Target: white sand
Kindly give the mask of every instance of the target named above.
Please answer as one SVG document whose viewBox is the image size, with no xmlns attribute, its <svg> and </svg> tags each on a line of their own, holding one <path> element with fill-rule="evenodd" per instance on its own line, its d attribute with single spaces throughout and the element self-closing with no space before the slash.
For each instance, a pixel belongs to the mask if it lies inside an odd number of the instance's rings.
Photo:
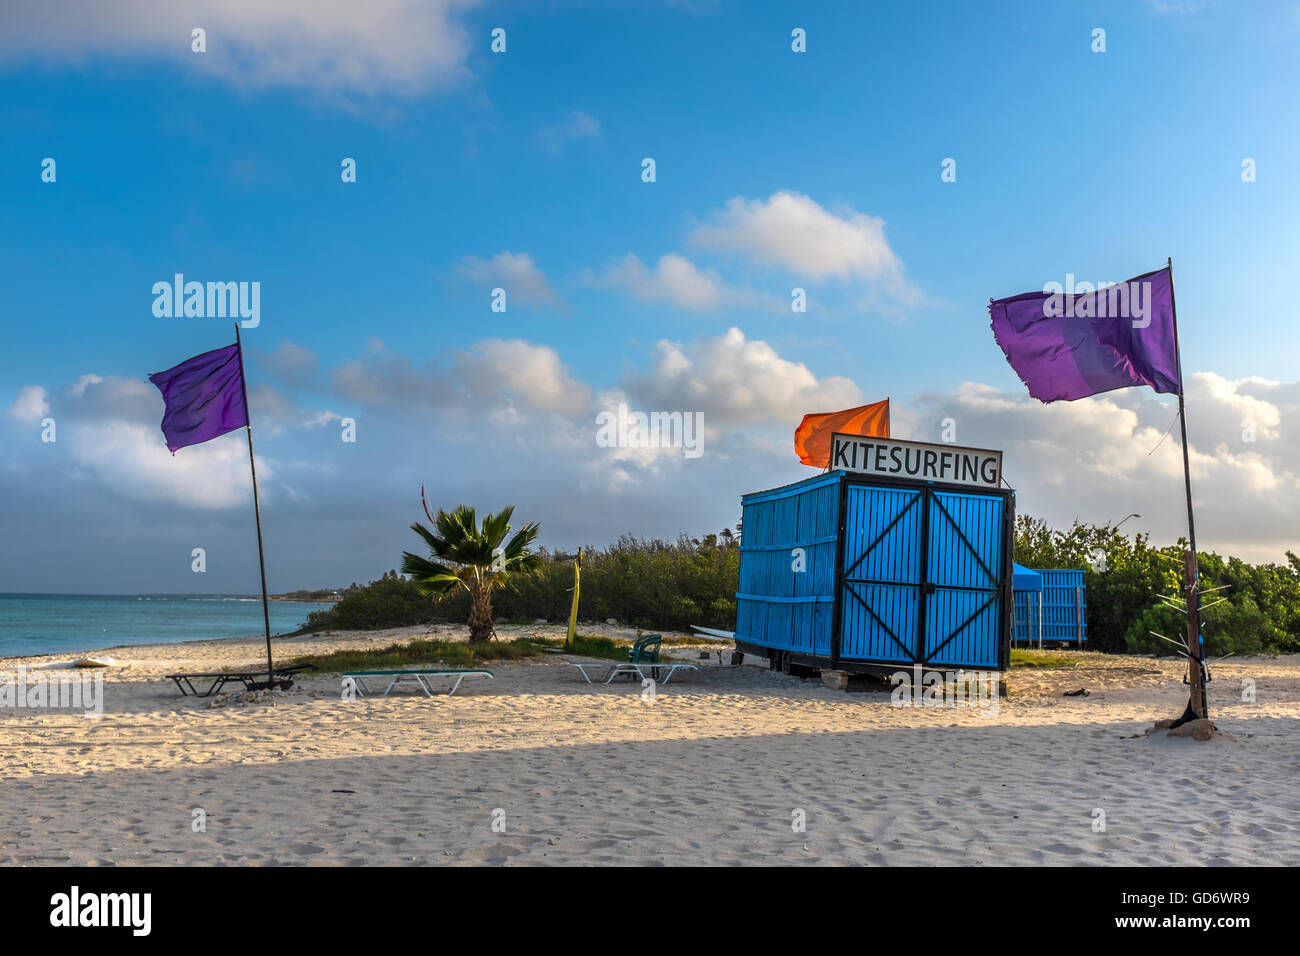
<svg viewBox="0 0 1300 956">
<path fill-rule="evenodd" d="M 746 864 L 1300 864 L 1300 657 L 1231 660 L 1218 666 L 1209 690 L 1215 722 L 1230 734 L 1205 743 L 1143 734 L 1153 720 L 1179 715 L 1186 698 L 1177 662 L 1085 654 L 1078 669 L 1010 674 L 1011 697 L 991 716 L 972 709 L 895 709 L 885 693 L 846 693 L 753 666 L 729 667 L 676 650 L 702 669 L 658 688 L 654 703 L 643 702 L 639 684 L 590 687 L 556 658 L 493 667 L 497 679 L 464 685 L 455 698 L 406 696 L 343 702 L 338 677 L 313 676 L 269 702 L 183 698 L 163 673 L 259 664 L 264 650 L 258 639 L 110 649 L 119 665 L 106 672 L 104 716 L 91 719 L 66 710 L 0 709 L 0 864 Z M 357 645 L 381 646 L 417 632 L 406 630 L 279 639 L 276 658 Z M 0 679 L 17 666 L 45 667 L 70 658 L 0 661 Z M 1240 701 L 1244 677 L 1256 680 L 1257 703 Z M 562 628 L 501 628 L 500 632 L 561 634 Z M 206 811 L 206 833 L 192 830 L 193 809 Z M 806 815 L 806 833 L 791 831 L 796 809 Z M 1106 832 L 1094 832 L 1094 809 L 1105 810 Z M 615 628 L 585 626 L 583 632 L 628 636 Z M 1092 691 L 1088 698 L 1061 697 L 1079 686 Z"/>
</svg>

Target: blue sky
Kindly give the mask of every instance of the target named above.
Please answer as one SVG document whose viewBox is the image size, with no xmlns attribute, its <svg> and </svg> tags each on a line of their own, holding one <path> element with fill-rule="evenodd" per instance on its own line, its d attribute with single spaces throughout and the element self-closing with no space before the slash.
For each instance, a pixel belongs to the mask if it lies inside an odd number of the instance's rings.
<svg viewBox="0 0 1300 956">
<path fill-rule="evenodd" d="M 296 2 L 163 4 L 130 0 L 106 11 L 76 3 L 8 4 L 0 16 L 0 211 L 6 344 L 0 359 L 0 489 L 9 501 L 0 590 L 251 591 L 245 449 L 238 434 L 159 459 L 161 400 L 140 385 L 147 374 L 232 340 L 228 320 L 154 317 L 151 285 L 182 271 L 188 279 L 261 282 L 261 325 L 244 333 L 260 463 L 264 455 L 273 590 L 361 581 L 397 565 L 424 481 L 437 504 L 515 505 L 557 547 L 734 526 L 741 494 L 810 475 L 789 451 L 789 434 L 803 414 L 891 395 L 896 436 L 932 439 L 951 416 L 960 442 L 1005 448 L 1022 509 L 1061 522 L 1145 515 L 1139 526 L 1168 541 L 1180 533 L 1175 438 L 1148 455 L 1170 423 L 1171 399 L 1136 390 L 1049 408 L 1030 403 L 989 332 L 986 301 L 1066 279 L 1118 281 L 1174 259 L 1203 545 L 1271 561 L 1296 544 L 1299 459 L 1288 440 L 1300 342 L 1290 287 L 1298 255 L 1296 58 L 1300 19 L 1296 3 L 888 4 L 590 3 L 502 4 L 378 2 L 362 14 Z M 594 415 L 622 400 L 637 408 L 704 412 L 705 456 L 596 448 Z M 83 586 L 68 587 L 67 551 L 92 553 Z M 200 582 L 189 570 L 189 547 L 208 547 L 210 569 Z M 358 442 L 339 441 L 339 418 L 356 419 Z M 190 52 L 191 27 L 207 30 L 207 53 Z M 58 421 L 59 441 L 40 442 L 42 417 Z M 490 311 L 491 288 L 507 288 L 507 312 Z M 807 290 L 808 312 L 789 311 L 793 287 Z M 342 158 L 356 158 L 357 183 L 340 182 Z M 506 53 L 490 52 L 492 28 L 506 29 Z M 793 28 L 807 30 L 807 53 L 791 52 Z M 41 182 L 42 158 L 56 159 L 56 182 Z M 943 159 L 956 160 L 957 182 L 940 181 Z M 642 158 L 655 158 L 656 182 L 641 181 Z M 1094 28 L 1105 29 L 1106 52 L 1092 52 Z M 1257 181 L 1241 181 L 1245 158 L 1256 161 Z"/>
</svg>

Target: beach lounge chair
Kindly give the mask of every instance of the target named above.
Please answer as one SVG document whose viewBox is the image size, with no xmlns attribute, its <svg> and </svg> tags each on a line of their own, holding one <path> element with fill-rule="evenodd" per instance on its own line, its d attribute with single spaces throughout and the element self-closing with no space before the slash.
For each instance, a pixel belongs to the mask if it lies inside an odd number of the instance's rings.
<svg viewBox="0 0 1300 956">
<path fill-rule="evenodd" d="M 192 695 L 198 697 L 208 697 L 221 690 L 228 681 L 242 682 L 246 690 L 256 690 L 266 686 L 267 670 L 259 670 L 216 672 L 198 672 L 171 674 L 165 676 L 173 680 L 183 695 Z M 304 664 L 282 667 L 273 667 L 271 685 L 287 691 L 293 684 L 293 676 L 304 670 L 316 670 L 315 665 Z M 195 688 L 192 680 L 209 680 L 210 684 L 205 689 Z"/>
<path fill-rule="evenodd" d="M 568 662 L 570 666 L 577 668 L 588 684 L 593 682 L 587 671 L 588 667 L 609 666 L 610 670 L 600 682 L 607 685 L 620 675 L 635 676 L 644 680 L 648 675 L 655 680 L 666 684 L 677 670 L 697 670 L 696 665 L 685 663 L 660 661 L 662 634 L 652 634 L 638 638 L 629 650 L 627 662 L 609 665 L 605 662 L 594 664 L 590 662 Z"/>
<path fill-rule="evenodd" d="M 366 678 L 388 679 L 388 683 L 378 696 L 387 696 L 392 689 L 400 684 L 414 684 L 424 690 L 426 696 L 434 697 L 432 681 L 439 679 L 448 679 L 453 681 L 447 696 L 453 695 L 466 678 L 494 678 L 493 672 L 486 670 L 423 669 L 404 669 L 402 670 L 383 670 L 345 673 L 342 677 L 352 679 L 359 696 L 374 696 L 365 683 Z"/>
</svg>

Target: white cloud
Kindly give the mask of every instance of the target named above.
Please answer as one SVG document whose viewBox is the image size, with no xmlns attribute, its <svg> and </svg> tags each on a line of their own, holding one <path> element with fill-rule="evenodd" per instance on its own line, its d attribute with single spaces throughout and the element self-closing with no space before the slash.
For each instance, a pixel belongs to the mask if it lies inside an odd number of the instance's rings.
<svg viewBox="0 0 1300 956">
<path fill-rule="evenodd" d="M 707 248 L 740 253 L 762 264 L 778 264 L 809 278 L 861 279 L 875 281 L 894 279 L 901 273 L 901 264 L 884 237 L 884 220 L 847 209 L 842 217 L 833 214 L 805 195 L 781 190 L 765 200 L 729 199 L 725 209 L 714 214 L 712 224 L 696 228 L 692 239 Z"/>
<path fill-rule="evenodd" d="M 508 307 L 510 303 L 562 305 L 561 300 L 551 288 L 545 275 L 529 254 L 502 251 L 488 260 L 473 256 L 465 256 L 456 267 L 456 272 L 478 285 L 486 287 L 500 287 L 506 290 Z"/>
<path fill-rule="evenodd" d="M 60 431 L 60 442 L 67 440 L 75 460 L 95 473 L 101 482 L 124 496 L 143 501 L 167 500 L 202 509 L 221 509 L 246 505 L 252 500 L 247 447 L 236 433 L 169 454 L 158 427 L 115 420 L 89 425 L 80 422 Z M 274 478 L 274 465 L 260 454 L 258 460 L 260 485 Z"/>
<path fill-rule="evenodd" d="M 478 399 L 491 401 L 504 394 L 510 396 L 539 411 L 574 415 L 584 413 L 590 407 L 591 395 L 589 387 L 573 378 L 554 349 L 529 343 L 520 339 L 509 340 L 491 339 L 478 343 L 471 352 L 457 356 L 454 367 L 456 376 L 470 394 Z"/>
<path fill-rule="evenodd" d="M 561 150 L 567 141 L 592 138 L 599 138 L 601 131 L 600 123 L 595 117 L 583 111 L 574 109 L 556 124 L 543 127 L 539 132 L 539 137 L 546 148 L 554 152 Z"/>
<path fill-rule="evenodd" d="M 342 416 L 327 409 L 302 410 L 293 395 L 265 383 L 249 385 L 248 396 L 251 417 L 258 435 L 268 431 L 279 435 L 289 429 L 321 425 L 341 420 Z"/>
<path fill-rule="evenodd" d="M 702 501 L 728 521 L 738 494 L 804 477 L 789 446 L 789 434 L 804 413 L 851 407 L 865 398 L 847 377 L 823 376 L 736 328 L 686 343 L 663 341 L 616 385 L 595 388 L 575 376 L 554 348 L 518 339 L 489 339 L 420 364 L 373 339 L 362 356 L 335 372 L 335 381 L 351 397 L 431 423 L 420 443 L 435 462 L 454 455 L 461 494 L 471 496 L 480 483 L 507 494 L 499 475 L 525 467 L 538 490 L 530 503 L 543 517 L 568 507 L 574 485 L 584 493 L 583 529 L 609 529 L 602 542 L 625 530 L 664 529 L 663 509 L 704 496 L 691 513 L 708 513 Z M 1102 524 L 1139 512 L 1124 528 L 1149 531 L 1158 544 L 1186 534 L 1181 453 L 1173 399 L 1136 388 L 1049 406 L 985 384 L 970 383 L 896 402 L 892 418 L 896 437 L 938 441 L 944 418 L 954 419 L 957 444 L 1003 449 L 1007 479 L 1017 490 L 1017 509 L 1063 528 L 1075 519 Z M 1187 377 L 1193 487 L 1201 547 L 1253 560 L 1277 560 L 1300 540 L 1300 383 L 1196 373 Z M 201 511 L 247 506 L 247 448 L 238 434 L 168 454 L 159 429 L 162 399 L 147 381 L 85 375 L 58 389 L 24 386 L 4 414 L 5 427 L 20 429 L 39 414 L 57 418 L 59 467 L 140 503 L 173 502 Z M 703 457 L 689 460 L 678 447 L 597 447 L 597 413 L 624 405 L 631 412 L 703 412 Z M 409 418 L 388 413 L 365 415 L 366 461 L 383 463 L 404 485 L 424 478 L 402 472 L 411 449 Z M 336 421 L 335 412 L 301 412 L 290 395 L 259 385 L 249 396 L 270 434 Z M 302 508 L 331 496 L 296 460 L 259 459 L 259 475 Z M 313 466 L 341 469 L 331 481 L 355 477 L 351 447 L 304 436 Z M 287 488 L 285 475 L 301 476 L 307 487 Z"/>
<path fill-rule="evenodd" d="M 913 305 L 919 298 L 919 293 L 905 277 L 902 263 L 884 236 L 885 220 L 846 208 L 832 213 L 804 194 L 781 190 L 765 200 L 730 199 L 723 210 L 716 212 L 709 223 L 693 230 L 692 241 L 714 251 L 735 253 L 760 265 L 784 267 L 799 277 L 816 281 L 829 279 L 864 284 L 869 288 L 862 304 Z"/>
<path fill-rule="evenodd" d="M 730 288 L 714 270 L 703 271 L 683 256 L 673 253 L 662 256 L 652 271 L 634 254 L 629 252 L 622 260 L 608 266 L 597 276 L 587 276 L 588 285 L 623 287 L 641 300 L 652 302 L 667 302 L 679 307 L 693 309 L 713 309 L 726 304 L 752 301 L 754 297 Z"/>
<path fill-rule="evenodd" d="M 112 4 L 87 0 L 8 0 L 0 6 L 0 59 L 34 58 L 78 64 L 91 57 L 152 57 L 169 59 L 243 88 L 287 87 L 339 93 L 415 95 L 442 88 L 465 78 L 470 38 L 459 15 L 476 4 L 475 0 L 368 0 L 364 5 L 334 0 L 194 0 L 184 4 L 166 0 L 116 0 Z M 197 26 L 207 30 L 207 53 L 191 52 L 191 30 Z"/>
<path fill-rule="evenodd" d="M 261 361 L 275 374 L 290 383 L 299 384 L 311 377 L 318 365 L 318 358 L 314 351 L 286 339 L 270 354 L 261 357 Z"/>
<path fill-rule="evenodd" d="M 145 502 L 166 500 L 204 509 L 220 509 L 248 503 L 250 491 L 246 444 L 228 436 L 179 450 L 174 456 L 167 450 L 159 424 L 164 410 L 161 395 L 149 382 L 85 374 L 76 381 L 47 396 L 47 410 L 56 420 L 58 429 L 55 447 L 105 485 L 127 498 Z M 259 459 L 259 470 L 270 480 L 274 472 L 273 464 Z"/>
<path fill-rule="evenodd" d="M 24 386 L 5 416 L 24 423 L 48 414 L 56 420 L 57 437 L 50 451 L 60 457 L 69 477 L 91 478 L 125 498 L 143 502 L 171 502 L 204 510 L 247 506 L 250 490 L 247 447 L 241 431 L 169 453 L 160 426 L 164 409 L 162 397 L 154 385 L 144 380 L 86 374 L 51 392 L 37 385 Z M 250 386 L 249 397 L 255 428 L 263 437 L 338 420 L 339 416 L 327 410 L 301 411 L 293 397 L 264 383 Z M 258 457 L 259 479 L 264 492 L 284 491 L 292 496 L 299 492 L 277 479 L 278 461 L 262 452 Z M 34 430 L 28 437 L 33 444 L 41 440 Z"/>
<path fill-rule="evenodd" d="M 1004 449 L 1006 478 L 1018 491 L 1017 508 L 1063 528 L 1075 519 L 1103 524 L 1137 511 L 1143 518 L 1131 520 L 1125 530 L 1149 530 L 1158 543 L 1171 543 L 1187 532 L 1182 456 L 1174 402 L 1143 389 L 1122 390 L 1082 400 L 1043 405 L 1022 394 L 1002 392 L 990 386 L 967 383 L 948 393 L 927 393 L 911 408 L 895 408 L 893 433 L 898 437 L 938 441 L 943 418 L 955 420 L 957 444 Z M 1187 396 L 1191 468 L 1199 547 L 1252 560 L 1280 560 L 1284 551 L 1300 545 L 1300 447 L 1290 423 L 1300 419 L 1300 385 L 1249 379 L 1233 382 L 1212 373 L 1197 373 L 1188 377 Z M 1255 422 L 1254 441 L 1242 424 L 1247 418 Z"/>
<path fill-rule="evenodd" d="M 1154 14 L 1176 14 L 1181 15 L 1197 13 L 1213 0 L 1143 0 L 1144 5 Z"/>
<path fill-rule="evenodd" d="M 84 374 L 73 383 L 59 390 L 54 401 L 56 409 L 61 412 L 72 410 L 79 419 L 103 421 L 119 419 L 141 422 L 153 420 L 156 425 L 161 421 L 163 407 L 160 393 L 151 382 L 141 379 L 130 379 Z"/>
<path fill-rule="evenodd" d="M 517 505 L 520 520 L 541 520 L 546 543 L 565 548 L 609 542 L 622 532 L 670 537 L 734 526 L 741 494 L 809 477 L 817 472 L 797 463 L 789 441 L 799 415 L 860 404 L 865 398 L 851 380 L 822 374 L 735 330 L 686 343 L 660 342 L 618 384 L 581 382 L 555 349 L 527 341 L 491 339 L 424 363 L 395 353 L 376 339 L 354 363 L 352 381 L 385 404 L 358 414 L 359 444 L 345 444 L 310 423 L 335 420 L 332 412 L 299 413 L 297 432 L 259 430 L 259 476 L 270 526 L 283 540 L 336 541 L 340 547 L 281 552 L 297 585 L 344 582 L 388 569 L 394 553 L 411 544 L 404 526 L 419 515 L 418 489 L 425 481 L 435 504 Z M 247 524 L 225 521 L 216 508 L 248 512 L 247 446 L 238 433 L 168 455 L 158 428 L 162 399 L 148 382 L 84 375 L 76 382 L 39 393 L 58 422 L 58 444 L 42 446 L 36 429 L 0 414 L 0 490 L 13 505 L 5 514 L 6 533 L 30 537 L 21 565 L 58 564 L 48 542 L 108 532 L 87 515 L 118 523 L 95 546 L 114 548 L 114 569 L 144 561 L 158 536 L 177 541 L 180 556 L 228 524 L 246 547 Z M 1123 529 L 1149 531 L 1161 545 L 1186 532 L 1178 428 L 1161 442 L 1175 415 L 1173 398 L 1131 388 L 1072 403 L 1039 404 L 1020 392 L 969 382 L 949 391 L 897 398 L 893 412 L 894 433 L 903 439 L 938 440 L 943 418 L 955 419 L 957 443 L 1004 449 L 1007 479 L 1017 488 L 1017 510 L 1066 527 L 1074 518 L 1103 524 L 1139 512 Z M 1300 384 L 1199 374 L 1187 378 L 1198 530 L 1202 547 L 1252 560 L 1277 560 L 1300 540 Z M 687 458 L 679 447 L 598 447 L 596 414 L 624 404 L 632 411 L 702 411 L 706 416 L 701 458 Z M 118 590 L 157 588 L 122 570 Z M 244 579 L 213 577 L 214 588 L 255 589 Z M 1245 418 L 1257 421 L 1253 443 L 1242 436 Z M 11 559 L 5 574 L 24 570 Z"/>
<path fill-rule="evenodd" d="M 452 354 L 444 367 L 431 360 L 418 367 L 410 358 L 395 353 L 377 339 L 370 342 L 365 355 L 334 370 L 331 377 L 336 391 L 343 397 L 366 404 L 419 411 L 432 408 L 454 412 L 459 419 L 471 419 L 484 414 L 516 419 L 518 407 L 543 413 L 578 414 L 590 406 L 590 388 L 572 377 L 554 349 L 518 340 L 489 339 L 477 343 L 468 350 Z"/>
<path fill-rule="evenodd" d="M 650 370 L 630 375 L 623 387 L 653 409 L 703 411 L 707 428 L 714 429 L 724 426 L 760 423 L 789 424 L 792 430 L 806 412 L 835 410 L 861 404 L 862 393 L 851 380 L 841 377 L 818 378 L 806 365 L 782 358 L 768 342 L 747 339 L 741 329 L 733 327 L 721 336 L 698 338 L 688 346 L 662 339 L 656 346 Z"/>
<path fill-rule="evenodd" d="M 25 422 L 37 421 L 48 414 L 50 408 L 46 392 L 41 386 L 29 385 L 21 387 L 10 406 L 5 410 L 5 414 L 16 421 Z"/>
<path fill-rule="evenodd" d="M 364 404 L 403 407 L 425 407 L 444 403 L 452 394 L 446 383 L 437 378 L 436 369 L 429 363 L 418 369 L 412 359 L 388 348 L 382 340 L 372 336 L 368 341 L 363 355 L 332 370 L 330 376 L 333 388 L 341 397 Z"/>
</svg>

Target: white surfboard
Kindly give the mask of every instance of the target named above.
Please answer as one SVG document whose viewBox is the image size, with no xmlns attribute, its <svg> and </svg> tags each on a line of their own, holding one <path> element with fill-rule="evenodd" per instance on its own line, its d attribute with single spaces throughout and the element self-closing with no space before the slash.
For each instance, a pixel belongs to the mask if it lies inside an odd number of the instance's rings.
<svg viewBox="0 0 1300 956">
<path fill-rule="evenodd" d="M 111 667 L 116 664 L 115 659 L 109 656 L 89 656 L 76 661 L 73 666 L 79 668 L 88 668 Z"/>
</svg>

